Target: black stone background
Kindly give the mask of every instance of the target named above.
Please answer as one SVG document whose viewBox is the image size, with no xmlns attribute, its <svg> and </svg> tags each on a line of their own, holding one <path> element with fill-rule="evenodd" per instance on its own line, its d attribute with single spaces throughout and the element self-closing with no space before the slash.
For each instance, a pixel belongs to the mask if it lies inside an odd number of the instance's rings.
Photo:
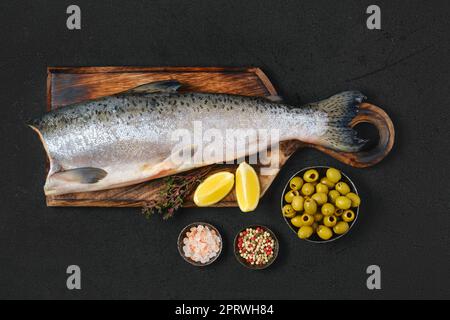
<svg viewBox="0 0 450 320">
<path fill-rule="evenodd" d="M 372 1 L 65 1 L 2 1 L 0 5 L 0 61 L 1 133 L 0 298 L 80 298 L 217 299 L 442 298 L 450 298 L 449 209 L 449 74 L 449 1 L 373 1 L 382 9 L 382 31 L 370 31 L 365 26 L 365 10 Z M 168 222 L 157 217 L 147 220 L 135 209 L 111 208 L 46 208 L 43 193 L 45 155 L 37 138 L 24 124 L 26 120 L 44 112 L 46 100 L 46 66 L 99 66 L 103 65 L 188 66 L 260 66 L 288 102 L 297 105 L 323 98 L 343 90 L 358 89 L 368 95 L 369 101 L 383 107 L 393 119 L 397 133 L 396 144 L 391 154 L 379 165 L 368 169 L 354 169 L 314 150 L 302 150 L 291 159 L 254 213 L 241 214 L 237 208 L 184 209 Z M 315 245 L 298 240 L 285 224 L 279 213 L 279 198 L 284 183 L 296 170 L 311 165 L 332 165 L 345 171 L 355 180 L 363 198 L 360 219 L 352 232 L 342 239 L 327 245 Z M 279 236 L 281 248 L 279 258 L 271 268 L 259 272 L 249 271 L 236 262 L 232 250 L 232 239 L 241 227 L 256 223 L 268 225 Z M 177 234 L 186 224 L 200 220 L 211 222 L 223 232 L 225 248 L 218 262 L 206 268 L 194 268 L 179 257 L 176 247 Z M 66 30 L 66 7 L 74 2 L 82 9 L 82 31 Z M 66 266 L 76 264 L 82 268 L 82 291 L 66 290 Z M 369 291 L 366 287 L 366 266 L 378 264 L 382 271 L 382 291 Z"/>
</svg>

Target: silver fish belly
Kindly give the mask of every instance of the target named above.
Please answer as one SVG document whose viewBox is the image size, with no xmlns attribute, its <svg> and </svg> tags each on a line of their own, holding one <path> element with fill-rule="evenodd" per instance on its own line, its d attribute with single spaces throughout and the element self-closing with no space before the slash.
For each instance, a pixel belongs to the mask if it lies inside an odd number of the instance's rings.
<svg viewBox="0 0 450 320">
<path fill-rule="evenodd" d="M 217 162 L 231 161 L 227 148 L 230 142 L 225 140 L 223 144 L 223 158 L 203 159 L 199 162 L 175 163 L 172 158 L 174 154 L 187 151 L 194 153 L 207 147 L 208 142 L 184 143 L 173 139 L 174 133 L 183 130 L 188 133 L 194 133 L 195 125 L 200 123 L 203 130 L 215 130 L 227 137 L 227 130 L 234 129 L 279 130 L 278 141 L 271 141 L 266 144 L 273 144 L 283 140 L 296 139 L 311 143 L 320 144 L 337 150 L 350 151 L 358 151 L 363 143 L 347 125 L 356 114 L 358 105 L 364 97 L 360 92 L 345 92 L 322 101 L 297 108 L 259 98 L 219 94 L 193 93 L 142 93 L 130 92 L 63 107 L 46 114 L 29 125 L 39 134 L 50 161 L 50 168 L 44 188 L 45 194 L 50 195 L 101 190 L 134 184 Z M 246 150 L 239 150 L 231 158 L 237 158 L 270 146 L 262 144 L 257 138 L 249 141 Z"/>
</svg>

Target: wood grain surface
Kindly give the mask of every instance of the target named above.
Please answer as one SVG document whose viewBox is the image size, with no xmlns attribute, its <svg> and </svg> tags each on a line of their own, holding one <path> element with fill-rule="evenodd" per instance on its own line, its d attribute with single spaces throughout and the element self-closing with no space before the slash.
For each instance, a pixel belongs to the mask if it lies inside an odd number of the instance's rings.
<svg viewBox="0 0 450 320">
<path fill-rule="evenodd" d="M 149 82 L 163 80 L 178 80 L 184 85 L 179 91 L 190 91 L 235 94 L 249 96 L 265 96 L 278 95 L 275 89 L 265 74 L 259 68 L 179 67 L 49 67 L 48 71 L 47 86 L 47 109 L 52 110 L 65 105 L 118 93 Z M 314 145 L 307 145 L 299 141 L 285 141 L 280 144 L 278 169 L 282 167 L 293 153 L 302 147 L 313 147 L 343 162 L 356 167 L 367 167 L 375 164 L 382 160 L 390 151 L 394 142 L 394 128 L 392 122 L 383 110 L 371 104 L 362 103 L 360 112 L 351 124 L 353 126 L 362 122 L 368 122 L 372 124 L 378 129 L 380 138 L 377 146 L 370 150 L 358 153 L 341 153 Z M 77 193 L 54 196 L 47 196 L 47 206 L 91 206 L 114 207 L 141 207 L 155 199 L 165 187 L 164 178 L 131 186 L 100 191 Z M 259 175 L 262 197 L 266 192 L 280 170 L 275 170 L 269 175 L 261 175 L 261 164 L 254 167 Z M 228 207 L 237 206 L 235 195 L 232 191 L 228 196 L 215 206 Z M 222 170 L 235 171 L 237 165 L 218 165 L 211 168 L 211 173 Z M 183 206 L 193 206 L 192 193 L 187 199 Z"/>
</svg>

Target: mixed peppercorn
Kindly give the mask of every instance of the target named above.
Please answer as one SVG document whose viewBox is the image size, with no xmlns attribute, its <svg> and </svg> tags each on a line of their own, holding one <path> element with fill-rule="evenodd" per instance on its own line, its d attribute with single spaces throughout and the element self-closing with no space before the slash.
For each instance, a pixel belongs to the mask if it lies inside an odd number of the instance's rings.
<svg viewBox="0 0 450 320">
<path fill-rule="evenodd" d="M 274 257 L 275 241 L 269 232 L 260 227 L 255 228 L 248 228 L 241 232 L 237 240 L 237 248 L 240 256 L 250 265 L 263 266 L 270 262 L 273 257 Z"/>
</svg>

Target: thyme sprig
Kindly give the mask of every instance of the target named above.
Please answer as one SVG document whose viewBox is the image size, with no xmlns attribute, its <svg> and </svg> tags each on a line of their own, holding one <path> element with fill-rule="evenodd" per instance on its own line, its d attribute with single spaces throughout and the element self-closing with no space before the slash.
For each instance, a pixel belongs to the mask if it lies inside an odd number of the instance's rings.
<svg viewBox="0 0 450 320">
<path fill-rule="evenodd" d="M 164 186 L 161 190 L 158 198 L 147 202 L 142 209 L 142 213 L 148 218 L 155 214 L 161 214 L 165 220 L 173 216 L 176 211 L 181 208 L 186 198 L 208 173 L 209 173 L 213 166 L 209 166 L 203 168 L 197 169 L 184 174 L 174 175 L 164 178 L 163 183 Z"/>
</svg>

